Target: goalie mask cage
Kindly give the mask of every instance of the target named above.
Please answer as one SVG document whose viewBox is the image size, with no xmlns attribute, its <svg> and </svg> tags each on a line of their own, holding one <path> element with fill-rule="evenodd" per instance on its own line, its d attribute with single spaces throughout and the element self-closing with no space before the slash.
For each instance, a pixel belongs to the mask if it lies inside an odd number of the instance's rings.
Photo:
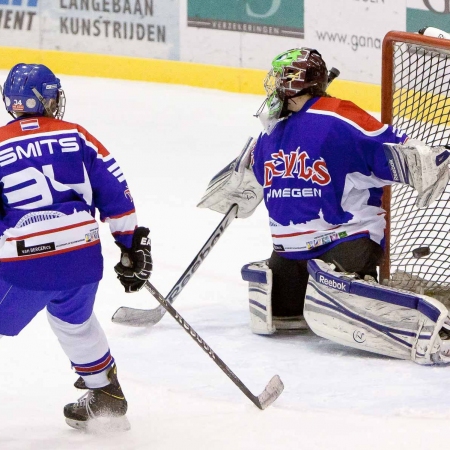
<svg viewBox="0 0 450 450">
<path fill-rule="evenodd" d="M 382 103 L 381 120 L 406 133 L 411 138 L 419 139 L 430 145 L 445 145 L 450 143 L 450 40 L 428 37 L 419 34 L 393 31 L 388 33 L 383 41 L 382 60 Z M 385 188 L 383 196 L 383 208 L 387 211 L 386 246 L 386 254 L 380 269 L 380 281 L 391 286 L 433 296 L 443 300 L 450 299 L 450 188 L 448 184 L 442 196 L 428 208 L 419 210 L 415 207 L 416 193 L 410 186 L 396 184 L 391 187 Z"/>
</svg>

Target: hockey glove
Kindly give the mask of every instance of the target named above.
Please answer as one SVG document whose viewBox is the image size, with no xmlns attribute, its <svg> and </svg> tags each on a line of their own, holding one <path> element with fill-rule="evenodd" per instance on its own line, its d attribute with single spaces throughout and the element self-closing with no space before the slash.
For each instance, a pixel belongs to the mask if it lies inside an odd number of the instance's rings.
<svg viewBox="0 0 450 450">
<path fill-rule="evenodd" d="M 152 261 L 151 252 L 150 238 L 148 237 L 150 230 L 144 227 L 137 227 L 134 232 L 132 242 L 132 247 L 128 248 L 117 242 L 115 243 L 121 248 L 121 257 L 120 261 L 114 268 L 118 278 L 127 293 L 131 293 L 139 291 L 150 277 L 153 265 Z"/>
<path fill-rule="evenodd" d="M 258 183 L 251 166 L 252 151 L 256 143 L 252 138 L 249 138 L 240 155 L 216 175 L 212 178 L 204 195 L 197 206 L 199 207 L 206 208 L 226 214 L 233 204 L 237 204 L 239 206 L 236 218 L 247 218 L 252 214 L 263 199 L 263 187 Z"/>
<path fill-rule="evenodd" d="M 431 147 L 420 141 L 410 139 L 404 144 L 397 144 L 385 143 L 384 148 L 389 167 L 391 172 L 393 181 L 408 184 L 414 188 L 418 193 L 415 205 L 418 208 L 426 208 L 438 198 L 441 196 L 450 178 L 448 162 L 450 154 L 447 148 L 441 146 Z"/>
</svg>

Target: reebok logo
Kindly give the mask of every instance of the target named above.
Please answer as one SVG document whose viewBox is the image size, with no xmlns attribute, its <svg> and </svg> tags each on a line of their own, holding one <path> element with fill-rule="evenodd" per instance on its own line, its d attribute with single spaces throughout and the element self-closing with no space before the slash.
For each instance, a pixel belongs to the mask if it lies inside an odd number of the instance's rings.
<svg viewBox="0 0 450 450">
<path fill-rule="evenodd" d="M 340 290 L 346 292 L 348 292 L 348 283 L 344 282 L 338 282 L 334 279 L 329 279 L 327 278 L 323 275 L 319 275 L 318 279 L 317 281 L 321 284 L 325 285 L 325 286 Z"/>
<path fill-rule="evenodd" d="M 389 162 L 389 164 L 391 172 L 393 179 L 393 181 L 399 181 L 399 177 L 394 163 L 392 159 L 390 159 Z"/>
</svg>

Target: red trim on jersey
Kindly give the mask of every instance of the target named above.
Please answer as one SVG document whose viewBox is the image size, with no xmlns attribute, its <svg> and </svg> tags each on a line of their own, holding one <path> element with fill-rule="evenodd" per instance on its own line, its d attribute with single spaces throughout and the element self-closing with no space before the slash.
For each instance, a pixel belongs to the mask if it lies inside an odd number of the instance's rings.
<svg viewBox="0 0 450 450">
<path fill-rule="evenodd" d="M 339 225 L 326 230 L 310 230 L 303 232 L 299 232 L 287 234 L 278 235 L 272 234 L 272 237 L 276 238 L 280 238 L 293 237 L 302 235 L 315 233 L 321 231 L 322 231 L 325 233 L 331 230 L 333 230 L 341 227 L 341 225 Z"/>
<path fill-rule="evenodd" d="M 334 113 L 346 119 L 350 120 L 368 132 L 375 132 L 381 130 L 385 125 L 380 122 L 369 114 L 350 101 L 342 100 L 335 98 L 322 97 L 309 108 L 312 110 L 330 112 Z"/>
<path fill-rule="evenodd" d="M 120 235 L 132 235 L 134 234 L 134 230 L 130 230 L 132 231 L 117 231 L 112 233 L 113 236 Z"/>
<path fill-rule="evenodd" d="M 130 215 L 136 212 L 135 209 L 133 209 L 129 211 L 119 215 L 107 217 L 104 221 L 108 219 L 119 219 L 128 215 Z"/>
<path fill-rule="evenodd" d="M 27 235 L 25 235 L 18 237 L 10 237 L 5 240 L 8 241 L 12 241 L 28 239 L 34 237 L 44 235 L 75 228 L 90 224 L 96 224 L 96 223 L 95 219 L 91 220 L 62 227 L 52 229 L 39 232 L 32 233 Z"/>
<path fill-rule="evenodd" d="M 369 230 L 362 230 L 358 231 L 349 235 L 349 236 L 353 236 L 359 234 L 365 234 L 370 235 L 370 234 Z"/>
</svg>

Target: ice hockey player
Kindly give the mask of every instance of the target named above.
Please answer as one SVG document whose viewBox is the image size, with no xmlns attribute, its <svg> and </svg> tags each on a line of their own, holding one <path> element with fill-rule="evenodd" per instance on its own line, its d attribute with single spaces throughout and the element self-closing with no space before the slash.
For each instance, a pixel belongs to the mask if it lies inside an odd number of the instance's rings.
<svg viewBox="0 0 450 450">
<path fill-rule="evenodd" d="M 412 185 L 418 192 L 417 205 L 424 208 L 442 192 L 449 179 L 446 149 L 428 147 L 421 142 L 408 140 L 405 134 L 381 123 L 354 103 L 329 96 L 326 91 L 335 69 L 329 72 L 319 52 L 308 48 L 296 48 L 276 56 L 264 83 L 267 97 L 257 114 L 265 128 L 257 140 L 239 156 L 226 178 L 223 171 L 213 178 L 199 206 L 223 212 L 233 203 L 239 204 L 240 217 L 248 217 L 263 198 L 268 211 L 274 250 L 268 260 L 250 263 L 242 268 L 242 277 L 249 282 L 249 300 L 251 328 L 254 333 L 269 335 L 278 330 L 305 329 L 304 302 L 309 277 L 307 263 L 314 259 L 334 264 L 336 270 L 354 273 L 361 278 L 377 279 L 377 267 L 383 255 L 385 212 L 381 207 L 382 188 L 396 181 Z"/>
<path fill-rule="evenodd" d="M 0 129 L 0 182 L 1 190 L 0 235 L 0 336 L 15 336 L 45 307 L 49 323 L 79 378 L 75 385 L 88 391 L 78 402 L 67 404 L 64 409 L 65 421 L 74 428 L 87 428 L 90 422 L 101 418 L 110 426 L 125 429 L 130 427 L 126 417 L 127 403 L 117 377 L 117 368 L 102 327 L 92 311 L 99 282 L 102 277 L 103 265 L 98 224 L 94 217 L 97 208 L 101 220 L 108 223 L 116 244 L 120 247 L 121 259 L 114 269 L 126 292 L 137 292 L 151 275 L 152 265 L 149 230 L 138 226 L 134 204 L 124 176 L 118 164 L 104 146 L 80 125 L 63 121 L 65 98 L 59 79 L 45 65 L 20 63 L 11 69 L 4 84 L 2 95 L 6 110 L 14 119 Z"/>
</svg>

